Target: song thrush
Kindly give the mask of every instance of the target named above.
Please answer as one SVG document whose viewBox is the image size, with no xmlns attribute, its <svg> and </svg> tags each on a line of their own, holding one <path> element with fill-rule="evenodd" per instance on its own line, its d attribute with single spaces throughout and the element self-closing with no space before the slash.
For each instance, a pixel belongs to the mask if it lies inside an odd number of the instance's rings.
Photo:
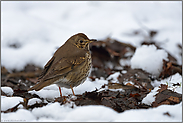
<svg viewBox="0 0 183 123">
<path fill-rule="evenodd" d="M 39 83 L 29 89 L 28 90 L 28 91 L 32 90 L 36 90 L 37 91 L 41 89 L 46 86 L 48 86 L 52 84 L 57 84 L 59 87 L 60 95 L 62 98 L 62 95 L 60 87 L 71 88 L 74 96 L 73 86 L 74 87 L 75 87 L 79 85 L 85 81 L 90 71 L 91 65 L 91 54 L 89 48 L 89 43 L 90 43 L 97 40 L 93 39 L 89 39 L 86 35 L 82 33 L 77 33 L 79 34 L 74 35 L 71 37 L 55 52 L 53 56 L 47 63 L 44 67 L 43 71 L 38 79 Z"/>
</svg>

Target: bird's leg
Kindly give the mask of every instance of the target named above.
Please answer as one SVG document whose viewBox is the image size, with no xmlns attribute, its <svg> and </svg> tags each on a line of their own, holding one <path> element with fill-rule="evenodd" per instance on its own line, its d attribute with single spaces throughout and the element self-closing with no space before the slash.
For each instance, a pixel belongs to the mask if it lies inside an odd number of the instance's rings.
<svg viewBox="0 0 183 123">
<path fill-rule="evenodd" d="M 75 94 L 72 86 L 70 85 L 73 95 L 75 96 Z"/>
<path fill-rule="evenodd" d="M 61 99 L 62 101 L 62 98 L 64 103 L 66 100 L 67 99 L 63 96 L 62 95 L 61 88 L 59 86 L 59 90 Z"/>
<path fill-rule="evenodd" d="M 59 86 L 60 97 L 62 98 L 61 88 Z"/>
</svg>

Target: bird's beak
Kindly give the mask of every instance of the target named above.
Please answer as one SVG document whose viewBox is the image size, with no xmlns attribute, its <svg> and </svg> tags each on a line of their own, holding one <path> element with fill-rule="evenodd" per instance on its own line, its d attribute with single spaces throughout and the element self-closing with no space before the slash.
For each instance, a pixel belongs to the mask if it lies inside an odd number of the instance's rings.
<svg viewBox="0 0 183 123">
<path fill-rule="evenodd" d="M 95 39 L 91 39 L 90 38 L 89 43 L 98 41 Z"/>
</svg>

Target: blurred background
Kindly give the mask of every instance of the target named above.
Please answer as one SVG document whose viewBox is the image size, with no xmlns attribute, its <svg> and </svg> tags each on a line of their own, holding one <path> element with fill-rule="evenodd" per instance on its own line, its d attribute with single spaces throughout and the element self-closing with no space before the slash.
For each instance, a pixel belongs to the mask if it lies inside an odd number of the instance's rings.
<svg viewBox="0 0 183 123">
<path fill-rule="evenodd" d="M 3 1 L 1 4 L 1 64 L 10 70 L 13 69 L 22 70 L 26 64 L 34 64 L 38 66 L 43 67 L 59 46 L 60 47 L 70 36 L 81 32 L 86 34 L 89 38 L 98 39 L 104 39 L 108 37 L 115 39 L 122 42 L 129 43 L 136 47 L 140 46 L 140 43 L 145 40 L 148 35 L 150 30 L 156 31 L 158 33 L 152 39 L 177 59 L 179 64 L 182 64 L 182 58 L 179 54 L 180 50 L 177 49 L 177 44 L 182 45 L 182 1 L 165 1 L 161 2 L 157 1 L 129 1 L 131 2 L 123 1 L 72 1 Z"/>
</svg>

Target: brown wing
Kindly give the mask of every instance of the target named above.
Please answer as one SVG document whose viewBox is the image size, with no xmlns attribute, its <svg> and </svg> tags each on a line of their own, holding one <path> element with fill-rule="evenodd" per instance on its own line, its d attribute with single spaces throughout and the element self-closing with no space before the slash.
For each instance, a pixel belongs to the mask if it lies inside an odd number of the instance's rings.
<svg viewBox="0 0 183 123">
<path fill-rule="evenodd" d="M 48 70 L 51 66 L 55 58 L 54 56 L 53 56 L 44 67 L 44 68 L 38 79 L 39 80 L 44 77 L 45 73 L 46 74 Z"/>
<path fill-rule="evenodd" d="M 85 61 L 85 57 L 81 57 L 73 59 L 73 57 L 71 58 L 63 58 L 53 64 L 52 68 L 49 68 L 52 70 L 48 70 L 50 71 L 42 78 L 43 80 L 44 81 L 57 77 L 61 76 L 68 73 L 69 72 L 80 65 Z"/>
<path fill-rule="evenodd" d="M 81 57 L 76 59 L 70 58 L 62 58 L 56 62 L 54 64 L 53 62 L 54 58 L 49 61 L 45 66 L 45 70 L 44 68 L 43 73 L 39 80 L 40 82 L 28 90 L 28 91 L 31 90 L 39 90 L 46 86 L 48 86 L 54 83 L 56 79 L 57 79 L 62 76 L 65 75 L 75 68 L 82 64 L 85 60 L 85 57 Z"/>
</svg>

